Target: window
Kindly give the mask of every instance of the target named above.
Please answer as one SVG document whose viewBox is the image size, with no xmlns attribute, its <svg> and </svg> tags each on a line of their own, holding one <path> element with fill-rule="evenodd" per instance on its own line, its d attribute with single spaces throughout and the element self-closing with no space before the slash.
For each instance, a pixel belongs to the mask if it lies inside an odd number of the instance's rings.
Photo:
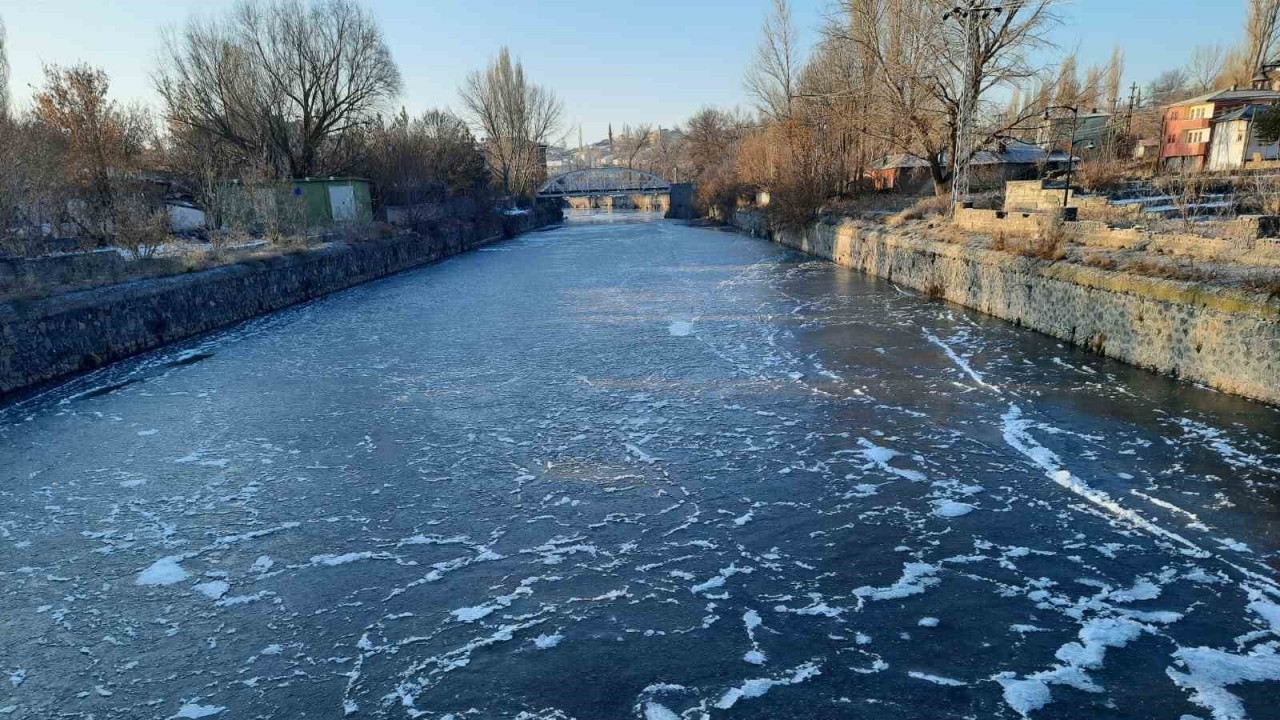
<svg viewBox="0 0 1280 720">
<path fill-rule="evenodd" d="M 1203 143 L 1208 141 L 1208 129 L 1188 130 L 1184 136 L 1184 142 L 1188 144 Z"/>
</svg>

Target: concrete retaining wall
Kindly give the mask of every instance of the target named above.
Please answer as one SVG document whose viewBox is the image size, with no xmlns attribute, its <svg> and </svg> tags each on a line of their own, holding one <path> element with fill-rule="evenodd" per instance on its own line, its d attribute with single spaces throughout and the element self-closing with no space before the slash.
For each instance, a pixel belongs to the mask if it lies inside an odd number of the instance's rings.
<svg viewBox="0 0 1280 720">
<path fill-rule="evenodd" d="M 337 243 L 313 250 L 226 265 L 200 272 L 117 285 L 35 301 L 0 304 L 0 395 L 28 386 L 92 368 L 195 335 L 223 327 L 387 275 L 433 262 L 502 239 L 491 230 L 468 225 L 433 237 L 409 234 L 381 240 Z M 559 210 L 542 209 L 537 213 L 503 218 L 507 235 L 530 230 L 559 219 Z"/>
<path fill-rule="evenodd" d="M 1280 405 L 1280 302 L 1171 280 L 1143 277 L 1066 263 L 1052 263 L 971 247 L 930 241 L 917 236 L 844 220 L 820 223 L 801 232 L 779 232 L 771 235 L 773 241 L 980 311 L 1145 368 L 1197 381 L 1224 391 Z M 760 213 L 741 211 L 730 217 L 730 223 L 756 236 L 770 236 Z"/>
</svg>

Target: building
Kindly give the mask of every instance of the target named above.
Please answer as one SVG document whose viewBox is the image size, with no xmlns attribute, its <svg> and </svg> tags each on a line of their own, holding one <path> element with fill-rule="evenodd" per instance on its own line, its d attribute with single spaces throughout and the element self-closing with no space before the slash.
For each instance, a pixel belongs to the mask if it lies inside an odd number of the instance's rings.
<svg viewBox="0 0 1280 720">
<path fill-rule="evenodd" d="M 1071 148 L 1078 154 L 1086 157 L 1098 154 L 1113 141 L 1117 130 L 1112 114 L 1095 110 L 1076 114 L 1057 114 L 1042 123 L 1037 132 L 1037 145 L 1042 149 L 1048 151 L 1060 150 L 1064 152 Z"/>
<path fill-rule="evenodd" d="M 331 177 L 327 178 L 307 178 L 247 185 L 237 182 L 226 187 L 221 194 L 219 214 L 224 225 L 235 223 L 252 227 L 267 223 L 314 228 L 372 221 L 371 183 L 367 179 L 348 177 Z"/>
<path fill-rule="evenodd" d="M 972 189 L 1001 187 L 1005 181 L 1035 179 L 1045 170 L 1056 170 L 1066 166 L 1069 155 L 1059 150 L 1047 151 L 1035 145 L 1017 140 L 1006 140 L 998 143 L 994 148 L 976 153 L 970 165 Z M 929 165 L 924 159 L 908 154 L 900 154 L 883 158 L 872 166 L 867 175 L 876 190 L 915 194 L 931 191 L 933 183 Z"/>
<path fill-rule="evenodd" d="M 1280 92 L 1269 89 L 1231 89 L 1208 93 L 1166 107 L 1163 122 L 1160 157 L 1163 166 L 1170 169 L 1201 170 L 1208 166 L 1214 119 L 1227 115 L 1250 104 L 1267 106 L 1280 102 Z"/>
<path fill-rule="evenodd" d="M 1275 143 L 1265 144 L 1259 142 L 1254 131 L 1255 118 L 1270 107 L 1265 105 L 1248 105 L 1213 120 L 1213 125 L 1207 169 L 1211 171 L 1231 170 L 1245 168 L 1250 164 L 1280 159 L 1280 144 Z"/>
</svg>

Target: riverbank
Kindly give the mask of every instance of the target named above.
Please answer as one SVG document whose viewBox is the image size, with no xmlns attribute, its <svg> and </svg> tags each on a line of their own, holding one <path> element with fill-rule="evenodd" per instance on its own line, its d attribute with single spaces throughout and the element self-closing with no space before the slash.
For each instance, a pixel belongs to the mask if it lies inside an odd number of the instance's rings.
<svg viewBox="0 0 1280 720">
<path fill-rule="evenodd" d="M 472 224 L 451 226 L 429 236 L 411 233 L 375 240 L 339 242 L 272 257 L 247 260 L 187 274 L 142 280 L 46 298 L 0 303 L 0 396 L 37 384 L 87 370 L 205 332 L 215 330 L 356 285 L 444 259 L 560 220 L 559 209 L 542 208 L 529 214 L 505 216 L 500 233 L 492 227 Z"/>
<path fill-rule="evenodd" d="M 1280 301 L 1267 295 L 1183 280 L 1151 277 L 1068 262 L 1045 260 L 935 239 L 918 229 L 888 227 L 846 218 L 824 220 L 800 231 L 772 231 L 759 211 L 739 211 L 729 216 L 729 224 L 744 232 L 910 287 L 931 297 L 945 299 L 1138 366 L 1272 404 L 1280 404 Z"/>
</svg>

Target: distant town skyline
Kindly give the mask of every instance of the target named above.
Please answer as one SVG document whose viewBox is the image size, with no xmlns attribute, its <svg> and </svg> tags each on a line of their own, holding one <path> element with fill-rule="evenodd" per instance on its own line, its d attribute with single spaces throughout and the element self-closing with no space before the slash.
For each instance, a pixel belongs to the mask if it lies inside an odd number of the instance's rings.
<svg viewBox="0 0 1280 720">
<path fill-rule="evenodd" d="M 579 127 L 587 144 L 605 138 L 610 122 L 618 133 L 624 123 L 674 127 L 704 105 L 747 107 L 741 81 L 770 0 L 687 2 L 655 0 L 624 9 L 604 4 L 536 4 L 511 0 L 492 0 L 484 3 L 438 0 L 429 6 L 404 0 L 369 0 L 364 3 L 379 20 L 402 73 L 405 87 L 396 103 L 414 114 L 437 106 L 459 111 L 457 88 L 469 72 L 481 67 L 503 45 L 508 45 L 535 81 L 553 88 L 565 103 L 564 141 L 576 147 Z M 12 96 L 17 107 L 27 107 L 44 63 L 68 65 L 83 61 L 104 69 L 111 78 L 113 98 L 159 106 L 150 82 L 164 29 L 180 27 L 192 14 L 220 14 L 233 4 L 230 0 L 132 0 L 126 5 L 86 0 L 51 0 L 39 3 L 16 3 L 0 10 L 8 30 Z M 1077 50 L 1081 66 L 1105 62 L 1115 44 L 1126 50 L 1125 84 L 1146 84 L 1162 71 L 1184 65 L 1195 45 L 1236 42 L 1243 26 L 1244 2 L 1210 6 L 1193 0 L 1111 2 L 1080 0 L 1057 6 L 1064 22 L 1056 34 L 1056 50 L 1045 54 L 1046 64 L 1068 51 Z M 806 49 L 816 41 L 824 16 L 837 6 L 828 0 L 791 0 L 794 21 Z M 608 92 L 607 82 L 627 92 Z"/>
</svg>

